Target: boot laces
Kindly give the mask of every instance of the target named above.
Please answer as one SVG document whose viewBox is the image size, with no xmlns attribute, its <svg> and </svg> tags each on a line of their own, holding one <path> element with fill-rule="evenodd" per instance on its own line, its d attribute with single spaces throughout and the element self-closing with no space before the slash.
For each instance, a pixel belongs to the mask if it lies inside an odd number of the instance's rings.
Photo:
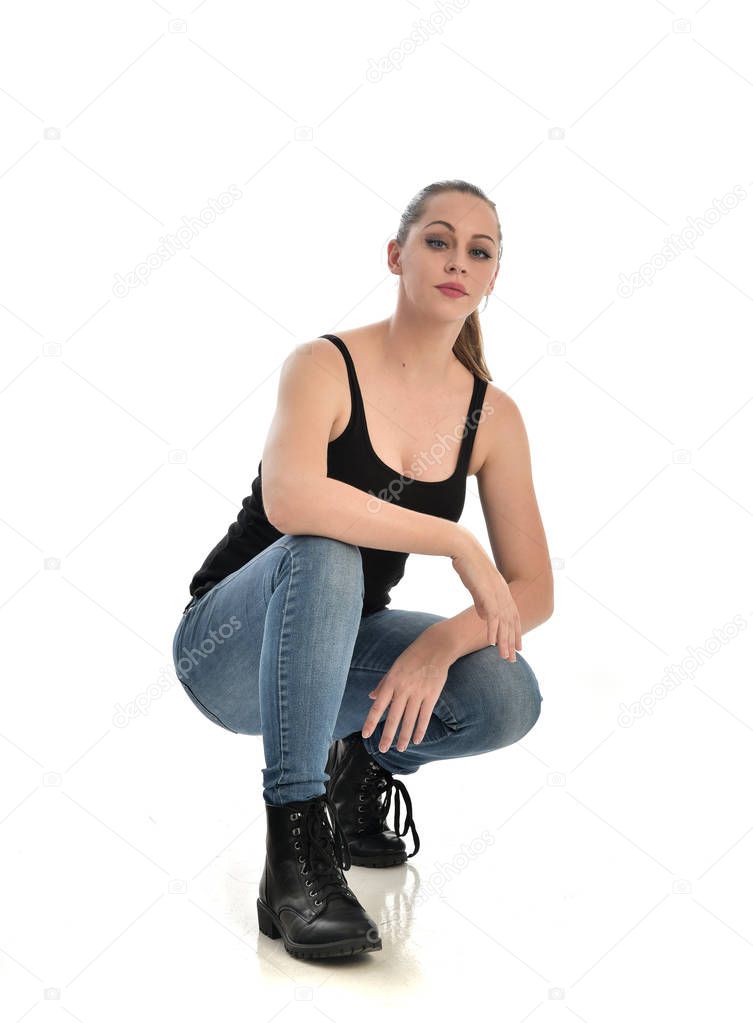
<svg viewBox="0 0 753 1023">
<path fill-rule="evenodd" d="M 361 794 L 359 800 L 358 813 L 364 815 L 358 817 L 358 823 L 366 826 L 358 829 L 359 833 L 378 833 L 385 830 L 385 823 L 392 800 L 392 791 L 395 790 L 393 831 L 400 837 L 406 835 L 410 826 L 415 848 L 408 858 L 414 856 L 419 851 L 420 841 L 413 819 L 411 800 L 404 783 L 374 761 L 370 760 L 360 786 Z M 406 815 L 404 831 L 400 831 L 400 804 L 401 794 L 406 804 Z M 382 798 L 386 793 L 386 797 L 382 803 Z"/>
<path fill-rule="evenodd" d="M 324 794 L 309 804 L 305 811 L 294 811 L 289 814 L 290 821 L 298 820 L 302 823 L 292 829 L 292 835 L 302 838 L 294 843 L 295 848 L 303 852 L 297 857 L 302 866 L 300 870 L 301 875 L 314 874 L 305 883 L 317 907 L 330 896 L 336 895 L 356 897 L 347 884 L 342 872 L 351 868 L 351 862 L 348 843 L 339 821 L 336 809 L 328 795 Z M 325 808 L 329 808 L 332 824 L 327 816 Z"/>
</svg>

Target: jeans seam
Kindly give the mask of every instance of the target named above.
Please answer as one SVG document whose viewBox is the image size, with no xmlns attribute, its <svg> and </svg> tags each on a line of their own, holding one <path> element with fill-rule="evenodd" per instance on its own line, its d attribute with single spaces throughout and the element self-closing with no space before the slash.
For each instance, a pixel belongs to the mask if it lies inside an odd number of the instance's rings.
<svg viewBox="0 0 753 1023">
<path fill-rule="evenodd" d="M 233 734 L 239 734 L 236 730 L 232 728 L 223 721 L 200 700 L 193 689 L 178 671 L 176 662 L 175 653 L 176 648 L 182 646 L 188 618 L 191 612 L 196 608 L 203 598 L 200 598 L 196 605 L 183 615 L 174 636 L 173 645 L 174 649 L 173 654 L 173 665 L 176 676 L 181 684 L 191 695 L 196 702 L 204 711 L 209 719 L 218 724 Z"/>
<path fill-rule="evenodd" d="M 177 676 L 182 685 L 189 691 L 192 696 L 209 717 L 211 719 L 233 734 L 238 734 L 235 729 L 231 728 L 227 725 L 199 699 L 195 692 L 181 676 Z"/>
<path fill-rule="evenodd" d="M 261 557 L 268 552 L 271 552 L 272 545 L 267 546 L 269 547 L 264 548 L 243 564 L 213 585 L 199 600 L 200 601 L 211 593 L 217 593 L 226 586 L 230 582 L 237 572 L 239 572 L 248 565 L 251 561 Z M 281 548 L 291 553 L 289 548 L 283 544 L 279 544 L 277 549 Z M 198 602 L 194 607 L 198 607 Z"/>
<path fill-rule="evenodd" d="M 287 697 L 287 683 L 283 683 L 283 679 L 281 670 L 282 652 L 285 641 L 286 621 L 287 612 L 294 581 L 296 569 L 293 553 L 286 545 L 281 545 L 282 549 L 286 551 L 289 557 L 290 565 L 289 581 L 283 609 L 279 638 L 277 673 L 279 686 L 278 691 L 278 710 L 280 745 L 280 771 L 276 786 L 279 791 L 285 775 L 285 751 L 286 736 L 283 726 L 283 710 L 282 706 L 283 694 Z"/>
</svg>

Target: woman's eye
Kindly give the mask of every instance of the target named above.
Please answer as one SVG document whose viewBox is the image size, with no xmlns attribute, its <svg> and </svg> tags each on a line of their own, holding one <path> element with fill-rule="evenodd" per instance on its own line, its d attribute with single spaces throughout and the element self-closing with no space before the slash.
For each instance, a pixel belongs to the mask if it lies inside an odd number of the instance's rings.
<svg viewBox="0 0 753 1023">
<path fill-rule="evenodd" d="M 425 240 L 429 247 L 433 247 L 434 243 L 446 246 L 446 242 L 444 240 L 436 238 L 429 238 Z M 485 259 L 490 259 L 492 255 L 482 248 L 475 248 L 470 251 L 477 253 L 481 253 Z"/>
</svg>

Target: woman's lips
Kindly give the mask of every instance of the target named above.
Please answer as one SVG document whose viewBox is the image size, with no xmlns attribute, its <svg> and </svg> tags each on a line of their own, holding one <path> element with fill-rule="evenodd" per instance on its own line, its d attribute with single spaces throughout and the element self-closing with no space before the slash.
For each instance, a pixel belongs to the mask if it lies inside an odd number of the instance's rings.
<svg viewBox="0 0 753 1023">
<path fill-rule="evenodd" d="M 464 293 L 457 289 L 446 286 L 437 286 L 437 290 L 438 290 L 445 295 L 452 298 L 462 298 L 469 297 Z"/>
</svg>

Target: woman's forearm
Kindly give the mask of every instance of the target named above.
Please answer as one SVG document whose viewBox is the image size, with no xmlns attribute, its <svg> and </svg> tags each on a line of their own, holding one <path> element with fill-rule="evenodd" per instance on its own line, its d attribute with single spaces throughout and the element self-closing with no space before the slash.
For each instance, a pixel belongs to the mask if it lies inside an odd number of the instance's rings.
<svg viewBox="0 0 753 1023">
<path fill-rule="evenodd" d="M 300 482 L 278 508 L 265 508 L 269 521 L 281 533 L 327 536 L 360 546 L 392 551 L 454 557 L 464 549 L 470 537 L 468 531 L 451 520 L 401 507 L 393 501 L 381 499 L 343 482 L 329 477 Z"/>
<path fill-rule="evenodd" d="M 425 631 L 430 632 L 443 652 L 448 663 L 452 663 L 460 657 L 490 645 L 487 636 L 487 625 L 472 606 L 455 616 L 433 624 Z M 543 573 L 541 577 L 533 580 L 517 579 L 508 582 L 509 589 L 516 603 L 521 623 L 521 633 L 525 634 L 548 619 L 553 612 L 552 579 L 550 573 Z"/>
</svg>

